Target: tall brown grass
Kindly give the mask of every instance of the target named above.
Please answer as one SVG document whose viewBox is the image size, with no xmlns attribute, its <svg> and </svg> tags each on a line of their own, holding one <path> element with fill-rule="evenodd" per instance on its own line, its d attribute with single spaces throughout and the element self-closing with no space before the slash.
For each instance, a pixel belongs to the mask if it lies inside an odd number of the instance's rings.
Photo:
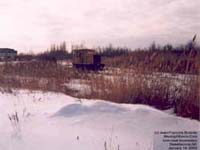
<svg viewBox="0 0 200 150">
<path fill-rule="evenodd" d="M 124 73 L 122 69 L 120 73 L 115 72 L 112 76 L 104 75 L 105 74 L 99 75 L 95 75 L 91 77 L 90 82 L 91 89 L 91 93 L 83 96 L 86 98 L 91 98 L 91 99 L 95 98 L 107 100 L 119 103 L 144 104 L 150 105 L 159 109 L 163 109 L 174 108 L 175 113 L 182 116 L 194 118 L 199 120 L 199 111 L 200 107 L 199 100 L 199 76 L 193 75 L 175 75 L 160 73 L 154 73 L 139 71 L 135 72 L 131 74 Z"/>
<path fill-rule="evenodd" d="M 199 49 L 195 49 L 193 50 L 179 50 L 167 51 L 157 50 L 151 51 L 139 50 L 130 52 L 127 54 L 122 55 L 110 58 L 111 57 L 104 57 L 103 61 L 106 65 L 106 66 L 123 68 L 127 68 L 138 69 L 142 68 L 149 71 L 158 72 L 176 73 L 187 74 L 198 74 L 198 65 L 196 64 L 200 63 L 200 51 Z"/>
<path fill-rule="evenodd" d="M 16 63 L 8 62 L 5 63 L 0 66 L 0 86 L 2 87 L 15 88 L 24 88 L 32 90 L 56 91 L 59 92 L 66 92 L 66 89 L 62 86 L 63 84 L 68 82 L 73 78 L 80 78 L 81 76 L 77 71 L 62 65 L 63 64 L 59 64 L 46 61 L 37 61 L 33 62 L 20 62 Z"/>
<path fill-rule="evenodd" d="M 175 112 L 179 115 L 192 118 L 199 119 L 199 110 L 200 106 L 199 102 L 200 98 L 200 77 L 198 73 L 197 75 L 187 74 L 183 75 L 179 74 L 159 73 L 152 69 L 152 70 L 144 65 L 149 61 L 145 61 L 140 64 L 140 62 L 137 67 L 128 67 L 124 66 L 120 68 L 111 68 L 102 72 L 81 72 L 57 63 L 46 61 L 27 62 L 11 63 L 6 63 L 0 66 L 0 86 L 10 88 L 23 88 L 33 90 L 54 91 L 84 98 L 95 99 L 103 99 L 119 103 L 146 104 L 161 109 L 175 108 Z M 87 84 L 89 84 L 91 91 L 81 95 L 77 95 L 76 91 L 72 90 L 63 85 L 74 79 L 87 80 Z M 197 65 L 199 69 L 199 64 L 195 62 L 195 65 Z"/>
</svg>

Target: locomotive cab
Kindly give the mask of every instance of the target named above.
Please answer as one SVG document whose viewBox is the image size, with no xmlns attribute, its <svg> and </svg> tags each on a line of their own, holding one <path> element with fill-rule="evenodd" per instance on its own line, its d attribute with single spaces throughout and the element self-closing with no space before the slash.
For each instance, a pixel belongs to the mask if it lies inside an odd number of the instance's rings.
<svg viewBox="0 0 200 150">
<path fill-rule="evenodd" d="M 101 56 L 97 54 L 96 54 L 95 50 L 91 49 L 75 49 L 75 51 L 74 49 L 72 53 L 73 55 L 73 67 L 77 69 L 88 70 L 103 70 L 103 69 L 105 65 L 101 63 Z"/>
</svg>

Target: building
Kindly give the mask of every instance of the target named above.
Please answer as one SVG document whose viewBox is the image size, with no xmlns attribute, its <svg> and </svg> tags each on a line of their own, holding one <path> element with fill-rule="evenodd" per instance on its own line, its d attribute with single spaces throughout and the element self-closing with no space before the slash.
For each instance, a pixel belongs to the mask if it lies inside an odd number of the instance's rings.
<svg viewBox="0 0 200 150">
<path fill-rule="evenodd" d="M 16 59 L 17 55 L 17 51 L 13 49 L 7 48 L 0 48 L 0 61 L 11 61 Z"/>
</svg>

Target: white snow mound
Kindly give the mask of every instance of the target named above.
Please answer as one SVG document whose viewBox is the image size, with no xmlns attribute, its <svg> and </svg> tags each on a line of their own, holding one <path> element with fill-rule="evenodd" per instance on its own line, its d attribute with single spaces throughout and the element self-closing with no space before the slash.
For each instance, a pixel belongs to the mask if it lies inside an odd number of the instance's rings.
<svg viewBox="0 0 200 150">
<path fill-rule="evenodd" d="M 196 131 L 200 129 L 200 125 L 199 121 L 178 117 L 158 110 L 151 107 L 142 105 L 120 104 L 97 100 L 82 100 L 61 94 L 53 93 L 43 93 L 39 91 L 34 92 L 26 91 L 15 91 L 15 93 L 0 93 L 0 150 L 64 150 L 68 149 L 73 150 L 105 150 L 105 144 L 108 150 L 140 150 L 153 150 L 153 135 L 154 131 L 180 131 L 184 130 L 189 131 Z M 19 121 L 10 121 L 8 115 L 12 116 L 17 113 Z"/>
</svg>

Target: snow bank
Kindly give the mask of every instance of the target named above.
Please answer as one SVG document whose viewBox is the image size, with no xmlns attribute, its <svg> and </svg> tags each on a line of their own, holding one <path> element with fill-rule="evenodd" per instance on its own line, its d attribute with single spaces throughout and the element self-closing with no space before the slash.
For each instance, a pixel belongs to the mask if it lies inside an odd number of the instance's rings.
<svg viewBox="0 0 200 150">
<path fill-rule="evenodd" d="M 75 150 L 104 150 L 106 144 L 107 150 L 117 150 L 118 148 L 121 150 L 153 150 L 153 135 L 154 131 L 164 130 L 165 131 L 173 130 L 174 131 L 187 130 L 187 131 L 200 129 L 200 123 L 197 121 L 179 117 L 155 109 L 148 106 L 140 105 L 118 104 L 97 100 L 82 100 L 61 94 L 53 93 L 43 93 L 39 91 L 34 92 L 26 91 L 16 91 L 13 93 L 0 93 L 0 150 L 64 150 L 68 149 Z M 14 114 L 18 112 L 19 122 L 11 122 L 8 118 L 8 114 Z"/>
</svg>

